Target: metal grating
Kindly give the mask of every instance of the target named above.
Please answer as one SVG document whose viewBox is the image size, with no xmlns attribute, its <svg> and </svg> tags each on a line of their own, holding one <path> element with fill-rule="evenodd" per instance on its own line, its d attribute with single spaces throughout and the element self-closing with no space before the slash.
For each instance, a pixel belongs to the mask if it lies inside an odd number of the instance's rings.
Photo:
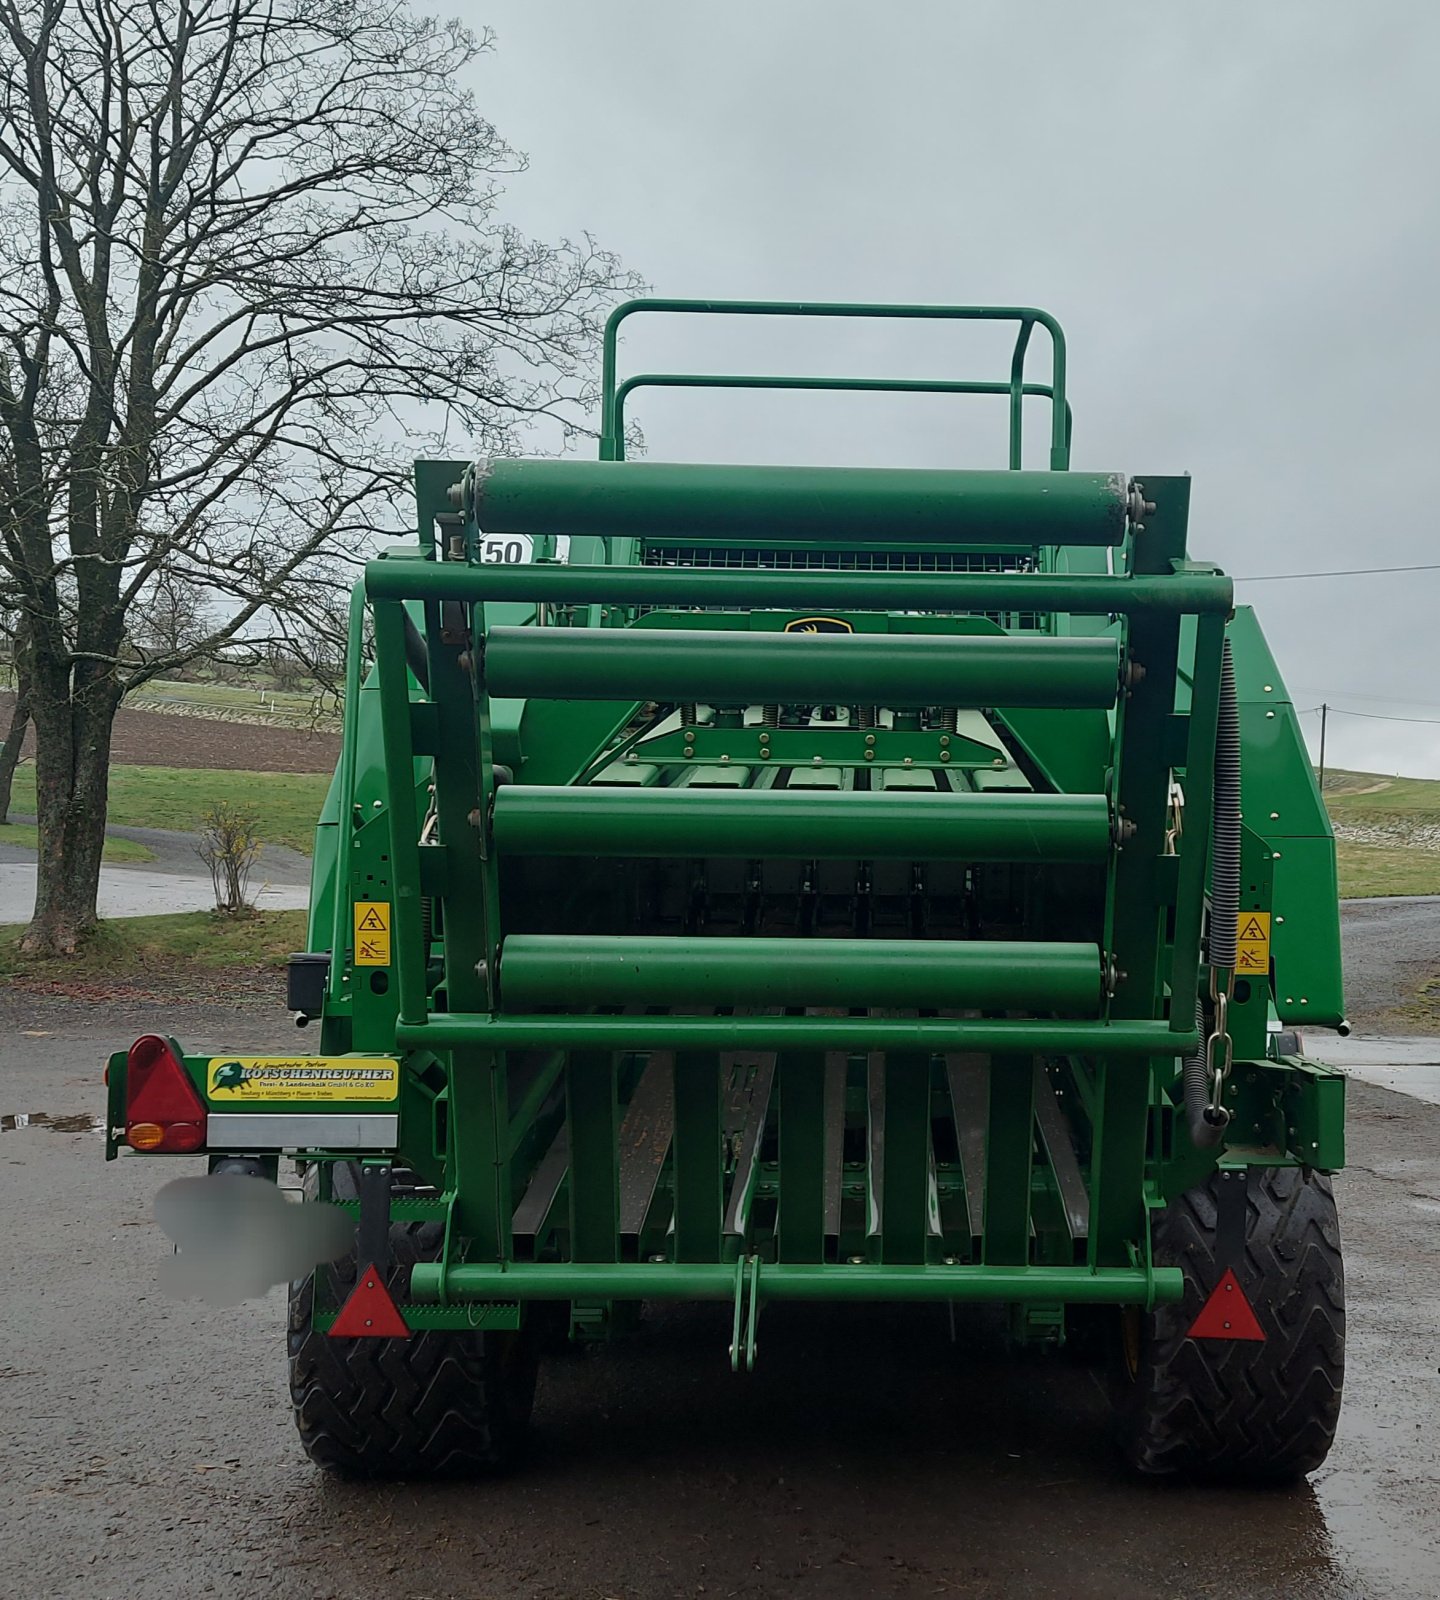
<svg viewBox="0 0 1440 1600">
<path fill-rule="evenodd" d="M 1028 572 L 1035 569 L 1034 556 L 1016 552 L 962 553 L 885 549 L 839 549 L 823 550 L 782 547 L 735 548 L 676 544 L 647 544 L 641 560 L 645 566 L 766 570 L 776 571 L 797 570 L 938 573 Z"/>
</svg>

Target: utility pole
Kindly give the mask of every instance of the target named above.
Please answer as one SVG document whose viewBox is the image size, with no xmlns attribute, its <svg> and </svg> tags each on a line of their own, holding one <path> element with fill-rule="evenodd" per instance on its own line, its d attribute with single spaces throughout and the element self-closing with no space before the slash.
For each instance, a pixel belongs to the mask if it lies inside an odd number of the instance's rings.
<svg viewBox="0 0 1440 1600">
<path fill-rule="evenodd" d="M 1320 708 L 1321 720 L 1319 755 L 1319 785 L 1323 793 L 1326 761 L 1325 753 L 1326 743 L 1326 731 L 1328 712 L 1328 705 L 1323 702 Z"/>
</svg>

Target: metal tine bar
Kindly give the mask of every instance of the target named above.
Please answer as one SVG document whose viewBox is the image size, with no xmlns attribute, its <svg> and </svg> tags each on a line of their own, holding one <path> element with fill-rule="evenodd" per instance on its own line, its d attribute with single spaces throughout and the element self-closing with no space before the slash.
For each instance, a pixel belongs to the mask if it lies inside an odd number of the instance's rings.
<svg viewBox="0 0 1440 1600">
<path fill-rule="evenodd" d="M 516 1238 L 538 1239 L 544 1232 L 569 1167 L 569 1137 L 567 1124 L 562 1121 L 535 1171 L 513 1214 L 512 1231 Z"/>
<path fill-rule="evenodd" d="M 788 1261 L 821 1260 L 823 1255 L 825 1213 L 826 1061 L 823 1053 L 794 1051 L 780 1054 L 777 1061 L 779 1093 L 779 1185 L 778 1246 L 780 1259 Z"/>
<path fill-rule="evenodd" d="M 673 1219 L 675 1260 L 685 1262 L 716 1262 L 720 1260 L 723 1201 L 723 1134 L 721 1110 L 721 1055 L 716 1051 L 689 1051 L 673 1053 L 674 1154 L 673 1169 L 674 1210 Z"/>
<path fill-rule="evenodd" d="M 721 1057 L 722 1082 L 730 1075 L 732 1100 L 741 1102 L 743 1119 L 738 1130 L 738 1153 L 725 1215 L 724 1234 L 745 1240 L 748 1235 L 751 1202 L 758 1171 L 759 1155 L 775 1077 L 776 1056 L 774 1052 L 737 1052 L 725 1052 Z M 737 1083 L 734 1075 L 752 1068 L 754 1076 L 746 1083 Z"/>
<path fill-rule="evenodd" d="M 973 1238 L 979 1240 L 983 1234 L 986 1169 L 986 1127 L 988 1119 L 989 1077 L 984 1057 L 972 1055 L 947 1054 L 944 1058 L 958 1147 L 969 1229 Z"/>
<path fill-rule="evenodd" d="M 1056 1089 L 1043 1063 L 1037 1060 L 1034 1073 L 1034 1098 L 1036 1118 L 1045 1154 L 1054 1173 L 1064 1212 L 1068 1231 L 1073 1241 L 1088 1237 L 1090 1203 L 1068 1122 L 1058 1102 Z"/>
<path fill-rule="evenodd" d="M 840 1231 L 844 1161 L 844 1140 L 846 1116 L 846 1096 L 849 1056 L 847 1052 L 834 1051 L 826 1053 L 825 1060 L 824 1232 L 827 1238 L 838 1239 Z"/>
<path fill-rule="evenodd" d="M 1026 1265 L 1032 1228 L 1031 1203 L 1031 1177 L 1035 1132 L 1033 1090 L 1033 1062 L 1031 1056 L 997 1055 L 991 1056 L 987 1138 L 987 1159 L 983 1258 L 987 1265 Z"/>
<path fill-rule="evenodd" d="M 619 1231 L 622 1237 L 638 1237 L 651 1208 L 663 1167 L 670 1150 L 674 1126 L 673 1051 L 653 1051 L 627 1107 L 619 1138 Z"/>
</svg>

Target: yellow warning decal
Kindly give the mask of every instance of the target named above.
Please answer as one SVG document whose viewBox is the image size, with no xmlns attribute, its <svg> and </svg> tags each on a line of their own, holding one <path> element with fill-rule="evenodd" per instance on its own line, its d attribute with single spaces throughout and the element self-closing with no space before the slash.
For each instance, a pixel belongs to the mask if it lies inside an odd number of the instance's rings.
<svg viewBox="0 0 1440 1600">
<path fill-rule="evenodd" d="M 1237 974 L 1269 974 L 1271 914 L 1267 912 L 1249 912 L 1241 911 L 1239 921 L 1238 951 L 1236 970 Z"/>
<path fill-rule="evenodd" d="M 389 902 L 359 901 L 354 904 L 354 944 L 356 965 L 369 966 L 389 966 L 391 959 L 391 906 Z"/>
<path fill-rule="evenodd" d="M 310 1102 L 395 1101 L 399 1092 L 399 1063 L 386 1058 L 340 1057 L 221 1057 L 210 1058 L 207 1064 L 207 1093 L 216 1109 L 249 1102 Z"/>
</svg>

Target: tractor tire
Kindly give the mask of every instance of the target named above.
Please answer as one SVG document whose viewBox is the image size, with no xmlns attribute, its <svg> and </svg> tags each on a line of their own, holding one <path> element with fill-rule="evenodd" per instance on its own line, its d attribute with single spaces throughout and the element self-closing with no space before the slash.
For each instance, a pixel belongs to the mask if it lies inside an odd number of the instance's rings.
<svg viewBox="0 0 1440 1600">
<path fill-rule="evenodd" d="M 1233 1269 L 1265 1336 L 1265 1340 L 1191 1339 L 1188 1332 L 1225 1269 L 1216 1259 L 1217 1175 L 1173 1201 L 1154 1222 L 1153 1249 L 1156 1266 L 1180 1266 L 1185 1276 L 1184 1297 L 1148 1312 L 1128 1310 L 1123 1318 L 1117 1413 L 1122 1449 L 1133 1467 L 1147 1475 L 1253 1483 L 1290 1481 L 1319 1467 L 1332 1445 L 1341 1403 L 1345 1329 L 1342 1257 L 1335 1202 L 1329 1177 L 1301 1168 L 1255 1168 L 1249 1173 L 1243 1257 Z"/>
<path fill-rule="evenodd" d="M 345 1478 L 463 1477 L 498 1472 L 517 1464 L 527 1441 L 538 1370 L 534 1342 L 528 1332 L 417 1332 L 408 1339 L 334 1338 L 312 1327 L 316 1273 L 290 1285 L 288 1330 L 289 1378 L 295 1420 L 306 1455 L 325 1470 Z M 444 1234 L 440 1223 L 393 1223 L 390 1232 L 392 1263 L 387 1283 L 397 1302 L 406 1296 L 411 1265 L 438 1257 Z M 353 1254 L 330 1268 L 341 1304 L 356 1281 L 357 1265 Z M 337 1194 L 350 1189 L 337 1165 Z"/>
</svg>

